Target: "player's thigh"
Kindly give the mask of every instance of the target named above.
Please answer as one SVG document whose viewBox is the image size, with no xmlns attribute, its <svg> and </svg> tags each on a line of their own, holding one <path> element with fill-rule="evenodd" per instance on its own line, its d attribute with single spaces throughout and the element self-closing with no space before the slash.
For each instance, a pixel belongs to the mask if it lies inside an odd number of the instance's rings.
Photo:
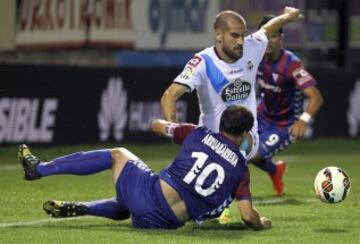
<svg viewBox="0 0 360 244">
<path fill-rule="evenodd" d="M 262 159 L 271 157 L 278 152 L 282 150 L 293 143 L 294 141 L 292 137 L 288 131 L 287 128 L 272 128 L 268 127 L 268 129 L 260 133 L 260 137 L 259 154 Z"/>
<path fill-rule="evenodd" d="M 139 160 L 139 158 L 131 152 L 125 148 L 121 147 L 117 148 L 115 148 L 111 150 L 113 163 L 112 169 L 113 177 L 113 182 L 116 184 L 121 173 L 128 160 Z"/>
</svg>

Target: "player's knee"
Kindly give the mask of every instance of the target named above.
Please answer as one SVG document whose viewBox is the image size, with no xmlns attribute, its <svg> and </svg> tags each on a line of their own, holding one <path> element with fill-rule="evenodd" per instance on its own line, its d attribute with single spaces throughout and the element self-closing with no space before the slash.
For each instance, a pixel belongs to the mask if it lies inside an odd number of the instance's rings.
<svg viewBox="0 0 360 244">
<path fill-rule="evenodd" d="M 125 163 L 129 160 L 137 160 L 138 158 L 138 157 L 128 150 L 126 148 L 122 147 L 112 148 L 111 152 L 113 163 Z"/>
<path fill-rule="evenodd" d="M 122 147 L 119 147 L 111 149 L 111 154 L 113 161 L 114 164 L 117 161 L 121 161 L 122 158 L 124 158 L 125 151 L 126 149 Z"/>
</svg>

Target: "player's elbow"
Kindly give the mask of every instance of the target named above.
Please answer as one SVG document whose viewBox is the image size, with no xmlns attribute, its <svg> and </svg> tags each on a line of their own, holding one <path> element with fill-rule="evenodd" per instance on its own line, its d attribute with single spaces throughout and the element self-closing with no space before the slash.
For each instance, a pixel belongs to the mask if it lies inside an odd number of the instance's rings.
<svg viewBox="0 0 360 244">
<path fill-rule="evenodd" d="M 317 112 L 322 106 L 324 102 L 324 99 L 321 93 L 319 92 L 321 91 L 317 91 L 313 96 L 313 98 L 312 98 L 316 107 Z"/>
</svg>

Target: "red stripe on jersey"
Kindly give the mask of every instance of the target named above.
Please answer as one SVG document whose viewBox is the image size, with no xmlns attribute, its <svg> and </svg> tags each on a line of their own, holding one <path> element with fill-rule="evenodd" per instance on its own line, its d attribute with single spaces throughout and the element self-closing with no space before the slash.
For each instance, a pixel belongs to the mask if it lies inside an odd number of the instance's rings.
<svg viewBox="0 0 360 244">
<path fill-rule="evenodd" d="M 251 199 L 251 194 L 249 185 L 250 183 L 250 176 L 248 168 L 247 168 L 235 192 L 235 196 L 236 200 L 240 200 Z"/>
<path fill-rule="evenodd" d="M 286 88 L 286 82 L 288 79 L 288 75 L 284 72 L 286 72 L 286 68 L 290 61 L 290 55 L 286 52 L 284 52 L 282 56 L 278 67 L 276 71 L 277 73 L 282 74 L 281 79 L 279 79 L 278 86 L 283 89 L 285 86 Z M 277 113 L 283 113 L 283 108 L 286 108 L 288 103 L 288 101 L 287 96 L 289 95 L 284 92 L 281 92 L 278 100 L 279 104 L 278 109 L 281 108 L 281 110 Z"/>
<path fill-rule="evenodd" d="M 282 54 L 280 61 L 279 59 L 279 64 L 276 70 L 274 71 L 279 74 L 283 74 L 287 76 L 287 74 L 285 74 L 286 65 L 289 58 L 290 58 L 288 53 L 284 52 L 283 51 L 283 56 Z"/>
<path fill-rule="evenodd" d="M 181 145 L 184 140 L 191 132 L 197 128 L 197 126 L 193 124 L 187 123 L 183 124 L 181 124 L 174 129 L 174 133 L 173 138 L 174 143 Z"/>
</svg>

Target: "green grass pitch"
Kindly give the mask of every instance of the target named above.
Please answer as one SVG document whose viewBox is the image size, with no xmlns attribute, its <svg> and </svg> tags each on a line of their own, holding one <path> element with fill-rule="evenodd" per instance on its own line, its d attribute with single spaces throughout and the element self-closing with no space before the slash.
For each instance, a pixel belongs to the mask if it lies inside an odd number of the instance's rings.
<svg viewBox="0 0 360 244">
<path fill-rule="evenodd" d="M 301 141 L 280 154 L 275 158 L 284 160 L 290 165 L 285 177 L 286 195 L 281 198 L 272 197 L 272 187 L 268 176 L 251 165 L 251 188 L 257 209 L 264 215 L 270 217 L 273 222 L 273 229 L 259 232 L 246 229 L 241 222 L 234 202 L 231 207 L 234 223 L 223 227 L 213 222 L 207 222 L 200 226 L 190 222 L 179 230 L 169 231 L 154 231 L 133 229 L 129 221 L 118 222 L 101 218 L 88 217 L 55 221 L 49 218 L 42 210 L 42 203 L 49 199 L 85 201 L 113 197 L 114 191 L 110 171 L 90 176 L 56 176 L 44 178 L 38 181 L 27 182 L 22 179 L 22 171 L 17 161 L 17 147 L 0 148 L 0 243 L 222 243 L 356 243 L 360 243 L 360 140 L 329 139 L 319 140 Z M 344 202 L 337 204 L 325 204 L 316 199 L 312 186 L 314 177 L 321 168 L 335 164 L 348 172 L 352 183 L 350 195 Z M 177 152 L 177 146 L 169 144 L 159 145 L 128 145 L 127 147 L 143 159 L 156 171 L 166 165 Z M 49 159 L 66 153 L 103 147 L 103 145 L 85 145 L 68 147 L 32 147 L 33 153 L 44 159 Z"/>
</svg>

